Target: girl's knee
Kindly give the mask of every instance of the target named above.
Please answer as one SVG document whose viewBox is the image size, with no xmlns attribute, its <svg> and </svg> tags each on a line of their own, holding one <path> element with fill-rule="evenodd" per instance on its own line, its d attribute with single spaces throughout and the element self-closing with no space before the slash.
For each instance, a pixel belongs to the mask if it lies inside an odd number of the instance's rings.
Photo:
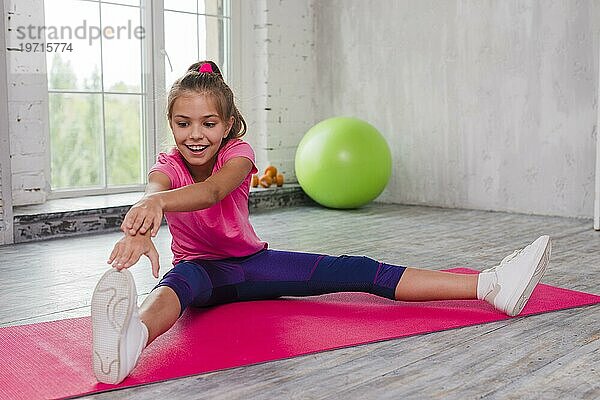
<svg viewBox="0 0 600 400">
<path fill-rule="evenodd" d="M 194 263 L 186 262 L 182 262 L 166 274 L 155 289 L 162 287 L 166 287 L 173 291 L 180 303 L 180 315 L 191 304 L 201 304 L 208 301 L 212 294 L 213 286 L 209 276 L 204 269 L 204 268 Z"/>
</svg>

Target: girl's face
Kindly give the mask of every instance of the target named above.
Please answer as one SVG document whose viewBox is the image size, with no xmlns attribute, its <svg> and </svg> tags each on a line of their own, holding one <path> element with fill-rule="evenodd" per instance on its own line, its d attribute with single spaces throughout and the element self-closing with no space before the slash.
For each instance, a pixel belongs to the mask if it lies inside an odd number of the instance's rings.
<svg viewBox="0 0 600 400">
<path fill-rule="evenodd" d="M 211 174 L 217 154 L 223 140 L 228 134 L 233 124 L 234 119 L 232 116 L 229 121 L 223 121 L 219 116 L 213 101 L 209 95 L 196 93 L 188 93 L 177 98 L 173 104 L 170 123 L 176 144 L 180 152 L 186 161 L 195 180 L 204 180 Z"/>
</svg>

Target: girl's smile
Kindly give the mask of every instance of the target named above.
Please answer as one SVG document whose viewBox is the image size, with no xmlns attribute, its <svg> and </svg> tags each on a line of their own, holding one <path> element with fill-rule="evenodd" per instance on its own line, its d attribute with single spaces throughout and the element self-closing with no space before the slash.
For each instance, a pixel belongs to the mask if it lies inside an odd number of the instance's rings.
<svg viewBox="0 0 600 400">
<path fill-rule="evenodd" d="M 228 135 L 233 123 L 233 117 L 228 121 L 223 121 L 219 115 L 211 96 L 200 93 L 191 93 L 178 97 L 173 104 L 172 115 L 170 123 L 177 147 L 187 163 L 191 173 L 195 180 L 204 180 L 211 174 L 217 154 L 224 139 Z"/>
</svg>

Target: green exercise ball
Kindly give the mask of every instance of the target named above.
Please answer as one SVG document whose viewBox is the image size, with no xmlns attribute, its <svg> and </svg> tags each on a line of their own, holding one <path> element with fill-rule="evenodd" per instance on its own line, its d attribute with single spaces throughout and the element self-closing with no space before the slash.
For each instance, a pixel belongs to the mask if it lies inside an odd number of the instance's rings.
<svg viewBox="0 0 600 400">
<path fill-rule="evenodd" d="M 321 205 L 332 208 L 344 209 L 357 208 L 374 200 L 385 188 L 391 175 L 391 153 L 383 136 L 371 125 L 357 118 L 343 117 L 334 117 L 320 122 L 310 129 L 299 143 L 295 158 L 295 171 L 299 184 L 308 196 Z"/>
</svg>

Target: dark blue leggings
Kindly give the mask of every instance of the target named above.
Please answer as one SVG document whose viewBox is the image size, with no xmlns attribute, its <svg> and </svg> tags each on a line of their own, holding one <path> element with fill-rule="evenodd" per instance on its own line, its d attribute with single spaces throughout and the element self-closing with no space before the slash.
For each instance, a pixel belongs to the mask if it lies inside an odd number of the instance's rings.
<svg viewBox="0 0 600 400">
<path fill-rule="evenodd" d="M 167 286 L 174 290 L 179 299 L 182 313 L 188 306 L 202 307 L 238 301 L 273 299 L 283 296 L 307 296 L 338 292 L 365 292 L 395 300 L 395 289 L 405 269 L 404 267 L 385 264 L 366 257 L 358 256 L 333 256 L 266 249 L 247 257 L 209 260 L 182 261 L 166 274 L 155 288 Z"/>
</svg>

